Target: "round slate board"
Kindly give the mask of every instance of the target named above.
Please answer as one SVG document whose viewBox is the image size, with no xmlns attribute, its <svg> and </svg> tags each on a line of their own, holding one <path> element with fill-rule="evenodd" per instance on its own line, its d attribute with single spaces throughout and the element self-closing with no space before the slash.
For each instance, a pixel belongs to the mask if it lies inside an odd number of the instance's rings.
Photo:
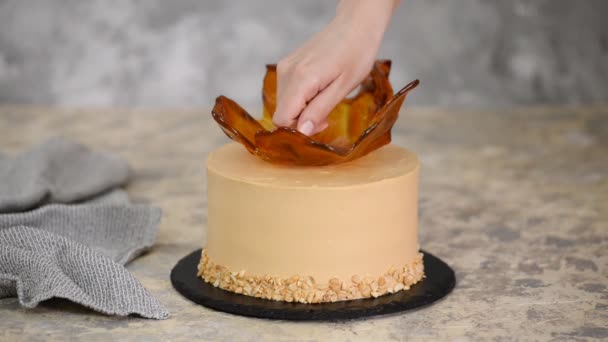
<svg viewBox="0 0 608 342">
<path fill-rule="evenodd" d="M 294 303 L 262 299 L 234 293 L 217 288 L 199 278 L 196 274 L 201 255 L 201 248 L 180 260 L 173 269 L 171 273 L 171 280 L 175 289 L 186 298 L 196 303 L 216 310 L 239 315 L 261 318 L 289 320 L 314 321 L 355 319 L 410 310 L 426 306 L 442 298 L 452 291 L 455 285 L 455 275 L 453 270 L 443 261 L 429 253 L 422 251 L 426 278 L 406 291 L 401 291 L 379 297 L 327 303 L 312 304 Z"/>
</svg>

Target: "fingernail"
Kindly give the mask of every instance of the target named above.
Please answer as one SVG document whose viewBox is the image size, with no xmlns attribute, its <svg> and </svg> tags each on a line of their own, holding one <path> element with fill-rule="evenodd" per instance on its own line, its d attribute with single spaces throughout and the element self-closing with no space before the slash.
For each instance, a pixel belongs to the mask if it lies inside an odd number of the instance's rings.
<svg viewBox="0 0 608 342">
<path fill-rule="evenodd" d="M 307 136 L 310 136 L 312 133 L 314 129 L 314 125 L 312 121 L 307 121 L 300 125 L 299 130 L 301 133 Z"/>
</svg>

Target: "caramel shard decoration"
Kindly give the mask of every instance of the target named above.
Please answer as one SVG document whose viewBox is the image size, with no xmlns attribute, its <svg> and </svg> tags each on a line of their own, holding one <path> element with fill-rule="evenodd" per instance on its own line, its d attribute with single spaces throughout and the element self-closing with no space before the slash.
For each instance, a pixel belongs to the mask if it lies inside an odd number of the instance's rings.
<svg viewBox="0 0 608 342">
<path fill-rule="evenodd" d="M 399 110 L 409 92 L 419 84 L 418 79 L 411 82 L 394 95 L 388 78 L 391 64 L 390 60 L 380 60 L 375 63 L 369 75 L 361 84 L 355 97 L 342 100 L 331 112 L 328 117 L 328 128 L 310 137 L 298 132 L 295 128 L 274 126 L 271 119 L 276 107 L 276 98 L 277 84 L 276 65 L 268 65 L 263 86 L 263 119 L 256 120 L 234 101 L 224 96 L 219 96 L 212 111 L 212 116 L 230 138 L 244 145 L 250 153 L 272 163 L 293 165 L 316 166 L 340 163 L 361 157 L 391 141 L 391 129 L 398 117 Z"/>
</svg>

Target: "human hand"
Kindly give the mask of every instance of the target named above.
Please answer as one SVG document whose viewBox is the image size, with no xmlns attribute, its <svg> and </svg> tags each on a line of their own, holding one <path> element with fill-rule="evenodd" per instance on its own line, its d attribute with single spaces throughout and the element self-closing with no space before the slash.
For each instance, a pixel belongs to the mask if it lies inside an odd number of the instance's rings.
<svg viewBox="0 0 608 342">
<path fill-rule="evenodd" d="M 399 0 L 342 0 L 338 6 L 335 18 L 323 29 L 302 46 L 280 61 L 277 66 L 277 104 L 273 119 L 274 124 L 278 126 L 296 127 L 301 133 L 311 136 L 327 128 L 327 117 L 332 109 L 357 86 L 369 73 L 375 60 L 383 36 L 393 11 Z"/>
</svg>

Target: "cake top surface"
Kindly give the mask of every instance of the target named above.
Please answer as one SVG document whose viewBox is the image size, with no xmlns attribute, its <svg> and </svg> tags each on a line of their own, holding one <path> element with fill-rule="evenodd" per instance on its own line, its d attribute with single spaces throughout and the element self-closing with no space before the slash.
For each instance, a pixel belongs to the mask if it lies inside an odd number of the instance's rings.
<svg viewBox="0 0 608 342">
<path fill-rule="evenodd" d="M 207 159 L 207 171 L 213 172 L 230 179 L 276 187 L 344 187 L 360 185 L 381 181 L 405 175 L 415 171 L 419 164 L 416 155 L 407 149 L 391 144 L 385 146 L 361 158 L 346 163 L 322 166 L 299 166 L 279 165 L 268 163 L 250 154 L 237 143 L 230 143 L 212 152 Z"/>
</svg>

